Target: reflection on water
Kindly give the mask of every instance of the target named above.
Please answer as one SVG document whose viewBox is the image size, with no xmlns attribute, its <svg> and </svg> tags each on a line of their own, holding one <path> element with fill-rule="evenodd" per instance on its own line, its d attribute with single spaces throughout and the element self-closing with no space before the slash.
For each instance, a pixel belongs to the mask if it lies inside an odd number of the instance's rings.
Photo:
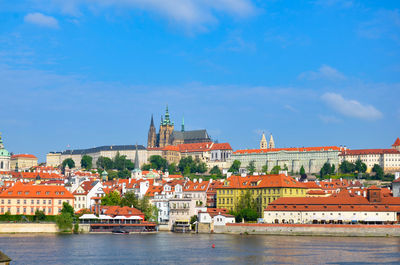
<svg viewBox="0 0 400 265">
<path fill-rule="evenodd" d="M 133 235 L 92 234 L 88 235 L 0 235 L 0 249 L 13 259 L 12 264 L 187 264 L 191 263 L 198 264 L 327 264 L 346 264 L 353 263 L 365 264 L 400 263 L 400 238 L 375 238 L 371 237 L 363 238 L 339 237 L 275 236 L 233 235 L 203 235 L 160 233 L 159 234 Z M 213 243 L 217 246 L 211 249 Z"/>
</svg>

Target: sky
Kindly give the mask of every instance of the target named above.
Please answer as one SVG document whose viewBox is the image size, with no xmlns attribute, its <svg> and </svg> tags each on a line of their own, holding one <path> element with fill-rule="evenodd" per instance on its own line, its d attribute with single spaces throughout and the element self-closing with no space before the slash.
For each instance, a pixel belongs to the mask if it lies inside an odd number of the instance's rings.
<svg viewBox="0 0 400 265">
<path fill-rule="evenodd" d="M 366 148 L 390 148 L 400 133 L 400 1 L 315 0 L 295 1 L 271 0 L 71 0 L 0 0 L 0 128 L 6 149 L 14 153 L 32 153 L 44 161 L 47 152 L 119 144 L 146 144 L 151 115 L 154 114 L 157 128 L 168 103 L 172 120 L 179 129 L 184 115 L 186 129 L 207 129 L 213 140 L 230 143 L 233 149 L 258 148 L 262 132 L 274 135 L 276 147 L 290 147 L 344 145 L 351 149 Z"/>
</svg>

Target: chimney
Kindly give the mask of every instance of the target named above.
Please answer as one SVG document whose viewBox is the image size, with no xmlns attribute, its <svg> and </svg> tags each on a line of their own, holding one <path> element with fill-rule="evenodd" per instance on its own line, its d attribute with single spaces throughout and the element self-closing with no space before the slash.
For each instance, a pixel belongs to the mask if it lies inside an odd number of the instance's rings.
<svg viewBox="0 0 400 265">
<path fill-rule="evenodd" d="M 199 183 L 202 183 L 203 180 L 201 179 L 203 178 L 199 178 Z"/>
</svg>

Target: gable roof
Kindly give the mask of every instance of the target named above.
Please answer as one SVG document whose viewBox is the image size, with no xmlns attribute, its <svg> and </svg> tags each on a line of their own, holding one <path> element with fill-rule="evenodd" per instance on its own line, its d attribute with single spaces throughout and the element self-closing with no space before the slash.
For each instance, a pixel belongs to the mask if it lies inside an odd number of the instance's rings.
<svg viewBox="0 0 400 265">
<path fill-rule="evenodd" d="M 400 154 L 400 151 L 399 151 L 395 149 L 366 149 L 350 150 L 349 149 L 342 151 L 340 155 L 339 153 L 339 156 L 352 155 L 359 155 L 376 154 Z"/>
<path fill-rule="evenodd" d="M 398 137 L 393 145 L 392 144 L 393 147 L 400 146 L 400 138 Z"/>
<path fill-rule="evenodd" d="M 210 140 L 210 138 L 206 130 L 202 129 L 204 130 L 199 130 L 183 131 L 185 132 L 179 131 L 173 131 L 172 135 L 173 139 L 184 140 Z"/>
</svg>

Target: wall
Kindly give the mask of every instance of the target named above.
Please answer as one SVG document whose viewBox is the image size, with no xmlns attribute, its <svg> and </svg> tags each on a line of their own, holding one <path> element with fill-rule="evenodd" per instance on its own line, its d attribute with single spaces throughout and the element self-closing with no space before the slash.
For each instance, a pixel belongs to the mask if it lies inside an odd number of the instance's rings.
<svg viewBox="0 0 400 265">
<path fill-rule="evenodd" d="M 300 224 L 296 225 L 274 224 L 228 224 L 225 226 L 214 226 L 214 233 L 223 233 L 242 234 L 240 233 L 257 234 L 282 235 L 307 235 L 330 236 L 400 236 L 400 226 L 396 225 L 306 225 Z"/>
<path fill-rule="evenodd" d="M 55 233 L 59 232 L 59 231 L 55 223 L 25 223 L 27 224 L 21 223 L 0 223 L 0 233 Z"/>
</svg>

